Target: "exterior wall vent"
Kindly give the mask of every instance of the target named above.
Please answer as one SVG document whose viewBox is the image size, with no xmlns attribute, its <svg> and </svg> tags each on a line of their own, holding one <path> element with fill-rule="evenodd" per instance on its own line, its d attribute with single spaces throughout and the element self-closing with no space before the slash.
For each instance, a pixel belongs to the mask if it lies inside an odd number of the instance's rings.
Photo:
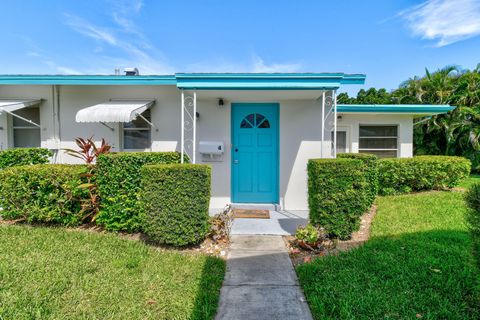
<svg viewBox="0 0 480 320">
<path fill-rule="evenodd" d="M 136 68 L 125 68 L 124 71 L 126 76 L 138 76 L 139 74 L 139 70 Z"/>
</svg>

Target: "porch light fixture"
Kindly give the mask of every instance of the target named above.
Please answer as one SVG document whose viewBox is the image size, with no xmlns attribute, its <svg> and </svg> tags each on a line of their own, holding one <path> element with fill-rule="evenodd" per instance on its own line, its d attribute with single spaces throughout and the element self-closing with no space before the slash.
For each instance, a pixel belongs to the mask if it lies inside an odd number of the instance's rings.
<svg viewBox="0 0 480 320">
<path fill-rule="evenodd" d="M 219 98 L 218 101 L 218 105 L 220 108 L 224 107 L 224 103 L 225 105 L 224 100 L 223 98 Z"/>
</svg>

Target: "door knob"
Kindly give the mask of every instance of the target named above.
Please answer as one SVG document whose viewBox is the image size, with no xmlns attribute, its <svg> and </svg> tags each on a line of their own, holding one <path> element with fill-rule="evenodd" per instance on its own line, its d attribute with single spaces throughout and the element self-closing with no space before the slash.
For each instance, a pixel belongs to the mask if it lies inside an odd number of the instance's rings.
<svg viewBox="0 0 480 320">
<path fill-rule="evenodd" d="M 235 152 L 238 152 L 238 148 L 235 148 Z"/>
</svg>

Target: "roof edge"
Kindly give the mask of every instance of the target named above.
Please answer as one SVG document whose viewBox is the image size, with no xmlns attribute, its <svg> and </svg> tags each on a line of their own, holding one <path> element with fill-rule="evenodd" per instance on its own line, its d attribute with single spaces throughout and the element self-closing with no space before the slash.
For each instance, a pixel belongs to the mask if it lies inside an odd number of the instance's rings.
<svg viewBox="0 0 480 320">
<path fill-rule="evenodd" d="M 288 89 L 292 83 L 294 88 L 300 88 L 304 86 L 312 89 L 331 88 L 338 88 L 340 84 L 364 84 L 366 75 L 362 74 L 327 73 L 177 73 L 173 75 L 140 75 L 136 76 L 112 75 L 0 75 L 0 84 L 5 85 L 176 85 L 180 88 L 193 88 L 191 85 L 195 82 L 195 88 L 202 89 L 202 87 L 214 89 L 222 89 L 224 86 L 229 87 L 237 87 L 232 84 L 234 84 L 241 88 L 261 89 L 269 88 L 272 83 L 272 87 Z M 325 87 L 324 83 L 335 83 L 336 85 L 329 85 Z"/>
<path fill-rule="evenodd" d="M 423 105 L 419 104 L 413 105 L 391 104 L 390 105 L 380 104 L 337 104 L 337 112 L 346 113 L 374 113 L 397 114 L 429 115 L 441 114 L 446 113 L 455 109 L 455 106 L 445 105 Z"/>
</svg>

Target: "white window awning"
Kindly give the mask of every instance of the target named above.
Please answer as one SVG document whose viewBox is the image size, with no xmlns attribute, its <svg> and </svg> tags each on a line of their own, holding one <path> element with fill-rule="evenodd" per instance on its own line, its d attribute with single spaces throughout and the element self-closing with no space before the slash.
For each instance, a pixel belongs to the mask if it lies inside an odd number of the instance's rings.
<svg viewBox="0 0 480 320">
<path fill-rule="evenodd" d="M 14 99 L 10 100 L 0 100 L 0 112 L 4 111 L 8 113 L 28 107 L 33 105 L 37 105 L 41 103 L 41 99 Z"/>
<path fill-rule="evenodd" d="M 37 105 L 41 103 L 41 99 L 11 99 L 7 100 L 0 100 L 0 115 L 4 112 L 5 112 L 15 117 L 32 124 L 38 127 L 40 127 L 40 125 L 29 119 L 27 119 L 21 116 L 14 113 L 14 111 L 15 111 L 35 105 Z"/>
<path fill-rule="evenodd" d="M 110 101 L 85 108 L 78 111 L 76 115 L 76 122 L 105 123 L 116 123 L 121 122 L 126 123 L 135 120 L 140 116 L 142 118 L 141 114 L 155 104 L 155 100 L 110 100 Z"/>
</svg>

